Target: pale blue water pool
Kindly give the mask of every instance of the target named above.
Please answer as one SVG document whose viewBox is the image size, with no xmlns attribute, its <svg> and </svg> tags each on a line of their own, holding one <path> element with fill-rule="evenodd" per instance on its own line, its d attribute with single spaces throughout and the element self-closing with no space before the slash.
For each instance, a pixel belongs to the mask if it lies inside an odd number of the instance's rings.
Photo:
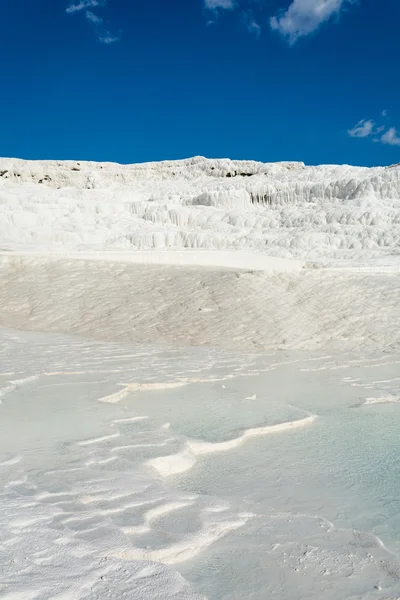
<svg viewBox="0 0 400 600">
<path fill-rule="evenodd" d="M 391 600 L 400 598 L 400 466 L 399 437 L 400 409 L 400 358 L 389 354 L 370 356 L 327 356 L 281 353 L 274 355 L 235 355 L 208 349 L 154 348 L 91 343 L 75 338 L 8 332 L 0 336 L 0 401 L 0 481 L 1 485 L 0 552 L 3 568 L 0 591 L 7 600 L 18 598 L 98 600 L 112 589 L 113 597 L 160 598 L 226 600 L 304 599 L 345 600 Z M 155 576 L 150 588 L 142 588 L 150 571 Z M 111 568 L 113 584 L 106 587 Z"/>
</svg>

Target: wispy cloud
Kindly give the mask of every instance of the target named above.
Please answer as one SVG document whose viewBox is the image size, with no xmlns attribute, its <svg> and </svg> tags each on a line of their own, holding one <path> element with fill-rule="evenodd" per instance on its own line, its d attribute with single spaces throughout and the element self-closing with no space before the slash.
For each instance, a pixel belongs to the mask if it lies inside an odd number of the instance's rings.
<svg viewBox="0 0 400 600">
<path fill-rule="evenodd" d="M 289 7 L 272 16 L 265 16 L 265 10 L 269 10 L 267 0 L 203 0 L 203 4 L 206 9 L 215 13 L 230 10 L 236 10 L 247 23 L 247 29 L 258 36 L 261 31 L 260 21 L 265 18 L 272 29 L 276 31 L 286 38 L 290 44 L 294 44 L 299 38 L 309 35 L 319 29 L 322 24 L 339 15 L 345 5 L 359 1 L 357 0 L 291 0 Z M 257 16 L 250 19 L 246 16 L 254 11 L 248 8 L 251 3 Z"/>
<path fill-rule="evenodd" d="M 379 139 L 380 142 L 384 144 L 395 146 L 400 146 L 400 136 L 395 127 L 392 127 L 386 131 Z"/>
<path fill-rule="evenodd" d="M 400 146 L 400 135 L 395 127 L 391 127 L 385 131 L 386 127 L 384 126 L 377 126 L 374 120 L 370 119 L 363 119 L 356 124 L 353 128 L 348 130 L 347 132 L 350 137 L 357 138 L 363 138 L 374 137 L 371 141 L 393 146 Z M 388 117 L 388 110 L 383 110 L 380 115 L 385 118 Z"/>
<path fill-rule="evenodd" d="M 348 136 L 356 138 L 365 138 L 375 134 L 376 133 L 375 126 L 375 122 L 372 120 L 367 120 L 363 119 L 356 124 L 353 128 L 348 130 Z"/>
<path fill-rule="evenodd" d="M 213 18 L 207 22 L 207 25 L 214 24 L 216 23 L 216 13 L 223 11 L 230 11 L 237 10 L 241 18 L 244 25 L 249 32 L 259 37 L 261 31 L 261 27 L 254 16 L 254 12 L 252 9 L 242 8 L 241 0 L 204 0 L 204 5 L 205 9 L 214 13 Z"/>
<path fill-rule="evenodd" d="M 100 0 L 81 0 L 80 2 L 76 4 L 72 4 L 67 7 L 66 12 L 70 14 L 74 13 L 91 8 L 93 8 L 104 5 L 104 1 Z"/>
<path fill-rule="evenodd" d="M 216 10 L 221 9 L 230 10 L 235 8 L 236 4 L 235 0 L 204 0 L 205 8 L 209 10 Z"/>
<path fill-rule="evenodd" d="M 96 25 L 100 25 L 103 24 L 103 19 L 97 15 L 90 11 L 86 11 L 85 15 L 87 19 L 88 20 L 94 24 Z"/>
<path fill-rule="evenodd" d="M 85 18 L 94 26 L 98 41 L 105 44 L 109 45 L 119 41 L 121 35 L 114 35 L 107 29 L 103 18 L 89 9 L 105 6 L 107 0 L 80 0 L 78 3 L 69 5 L 66 10 L 67 13 L 72 14 L 84 11 Z"/>
<path fill-rule="evenodd" d="M 277 31 L 286 38 L 292 45 L 300 38 L 308 35 L 314 32 L 325 22 L 329 20 L 334 16 L 339 14 L 344 5 L 349 0 L 293 0 L 288 9 L 284 12 L 270 18 L 270 24 L 273 30 Z"/>
<path fill-rule="evenodd" d="M 257 38 L 260 36 L 261 31 L 261 27 L 260 25 L 255 18 L 254 14 L 252 10 L 248 10 L 250 11 L 245 11 L 243 14 L 243 21 L 246 28 L 249 32 L 250 33 L 254 34 Z"/>
</svg>

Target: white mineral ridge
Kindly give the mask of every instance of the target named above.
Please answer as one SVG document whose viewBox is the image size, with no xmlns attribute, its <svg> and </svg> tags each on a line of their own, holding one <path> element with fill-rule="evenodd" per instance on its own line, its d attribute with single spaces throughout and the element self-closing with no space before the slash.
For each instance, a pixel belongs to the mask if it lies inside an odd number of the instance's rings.
<svg viewBox="0 0 400 600">
<path fill-rule="evenodd" d="M 186 160 L 131 165 L 68 161 L 27 161 L 15 159 L 0 159 L 1 250 L 69 252 L 90 251 L 189 249 L 200 250 L 239 250 L 281 257 L 335 264 L 350 259 L 354 263 L 396 267 L 400 237 L 400 166 L 369 168 L 327 165 L 309 167 L 301 163 L 287 162 L 266 164 L 250 161 L 217 160 L 197 157 Z M 161 262 L 173 260 L 161 258 Z"/>
<path fill-rule="evenodd" d="M 254 600 L 298 598 L 378 600 L 400 598 L 398 479 L 396 473 L 400 346 L 400 167 L 306 166 L 302 164 L 197 159 L 138 165 L 0 159 L 0 596 L 5 600 L 165 600 Z M 6 331 L 1 328 L 79 334 L 85 337 Z"/>
<path fill-rule="evenodd" d="M 261 163 L 246 161 L 214 160 L 198 157 L 186 160 L 132 165 L 93 162 L 0 160 L 0 326 L 43 331 L 70 332 L 100 339 L 264 349 L 289 348 L 320 348 L 328 346 L 398 347 L 400 343 L 400 288 L 398 280 L 400 268 L 400 166 L 369 168 L 325 165 L 310 168 L 301 163 Z"/>
</svg>

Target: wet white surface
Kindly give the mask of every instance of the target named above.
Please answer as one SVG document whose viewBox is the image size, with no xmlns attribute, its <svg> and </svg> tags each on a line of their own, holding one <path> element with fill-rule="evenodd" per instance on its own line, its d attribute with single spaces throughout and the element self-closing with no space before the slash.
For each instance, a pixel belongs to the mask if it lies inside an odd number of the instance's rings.
<svg viewBox="0 0 400 600">
<path fill-rule="evenodd" d="M 0 340 L 0 479 L 1 483 L 0 540 L 0 595 L 7 600 L 37 599 L 82 600 L 106 598 L 249 599 L 389 599 L 400 597 L 399 516 L 400 481 L 397 450 L 400 384 L 400 356 L 388 353 L 336 355 L 286 352 L 271 354 L 236 354 L 221 350 L 142 346 L 90 342 L 73 337 L 2 330 Z"/>
</svg>

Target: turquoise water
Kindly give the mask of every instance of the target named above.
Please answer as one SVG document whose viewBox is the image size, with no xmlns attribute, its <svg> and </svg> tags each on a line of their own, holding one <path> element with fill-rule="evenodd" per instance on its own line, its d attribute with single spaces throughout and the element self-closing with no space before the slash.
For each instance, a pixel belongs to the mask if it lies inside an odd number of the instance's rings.
<svg viewBox="0 0 400 600">
<path fill-rule="evenodd" d="M 378 356 L 325 356 L 281 353 L 276 355 L 234 355 L 208 349 L 166 349 L 98 344 L 70 337 L 0 332 L 0 480 L 1 484 L 0 549 L 6 584 L 0 583 L 11 598 L 35 598 L 70 597 L 85 600 L 106 596 L 90 592 L 114 569 L 113 597 L 122 597 L 125 589 L 142 600 L 150 598 L 138 592 L 137 570 L 145 569 L 166 565 L 152 585 L 152 597 L 166 598 L 182 586 L 181 574 L 190 585 L 178 599 L 198 598 L 197 592 L 212 600 L 398 600 L 400 596 L 400 466 L 399 455 L 400 391 L 400 358 L 383 353 Z M 167 575 L 172 582 L 166 593 L 164 581 Z M 131 574 L 127 589 L 122 577 Z"/>
<path fill-rule="evenodd" d="M 224 499 L 234 511 L 250 513 L 257 516 L 240 529 L 214 544 L 207 555 L 185 563 L 181 572 L 210 598 L 265 598 L 267 593 L 280 598 L 320 597 L 329 598 L 389 598 L 382 593 L 385 588 L 379 573 L 369 575 L 369 561 L 385 547 L 394 554 L 400 553 L 400 464 L 399 441 L 400 407 L 400 366 L 396 357 L 374 357 L 367 359 L 312 358 L 288 356 L 275 368 L 253 376 L 182 389 L 172 403 L 165 394 L 153 396 L 151 406 L 147 405 L 147 413 L 170 422 L 174 433 L 214 442 L 236 438 L 247 426 L 252 428 L 317 415 L 312 425 L 250 439 L 227 452 L 215 452 L 197 457 L 196 463 L 190 470 L 169 479 L 169 484 L 185 492 Z M 302 573 L 303 591 L 293 592 L 291 576 Z M 271 550 L 275 544 L 288 546 L 283 557 L 278 558 Z M 328 523 L 329 534 L 313 533 L 317 523 Z M 134 401 L 139 410 L 145 410 L 144 400 L 139 395 Z M 300 558 L 311 553 L 312 559 L 305 567 Z M 288 532 L 284 533 L 289 519 L 297 524 Z M 271 364 L 279 363 L 283 357 L 275 357 Z M 285 560 L 293 566 L 282 570 Z M 330 583 L 320 576 L 326 571 Z"/>
</svg>

